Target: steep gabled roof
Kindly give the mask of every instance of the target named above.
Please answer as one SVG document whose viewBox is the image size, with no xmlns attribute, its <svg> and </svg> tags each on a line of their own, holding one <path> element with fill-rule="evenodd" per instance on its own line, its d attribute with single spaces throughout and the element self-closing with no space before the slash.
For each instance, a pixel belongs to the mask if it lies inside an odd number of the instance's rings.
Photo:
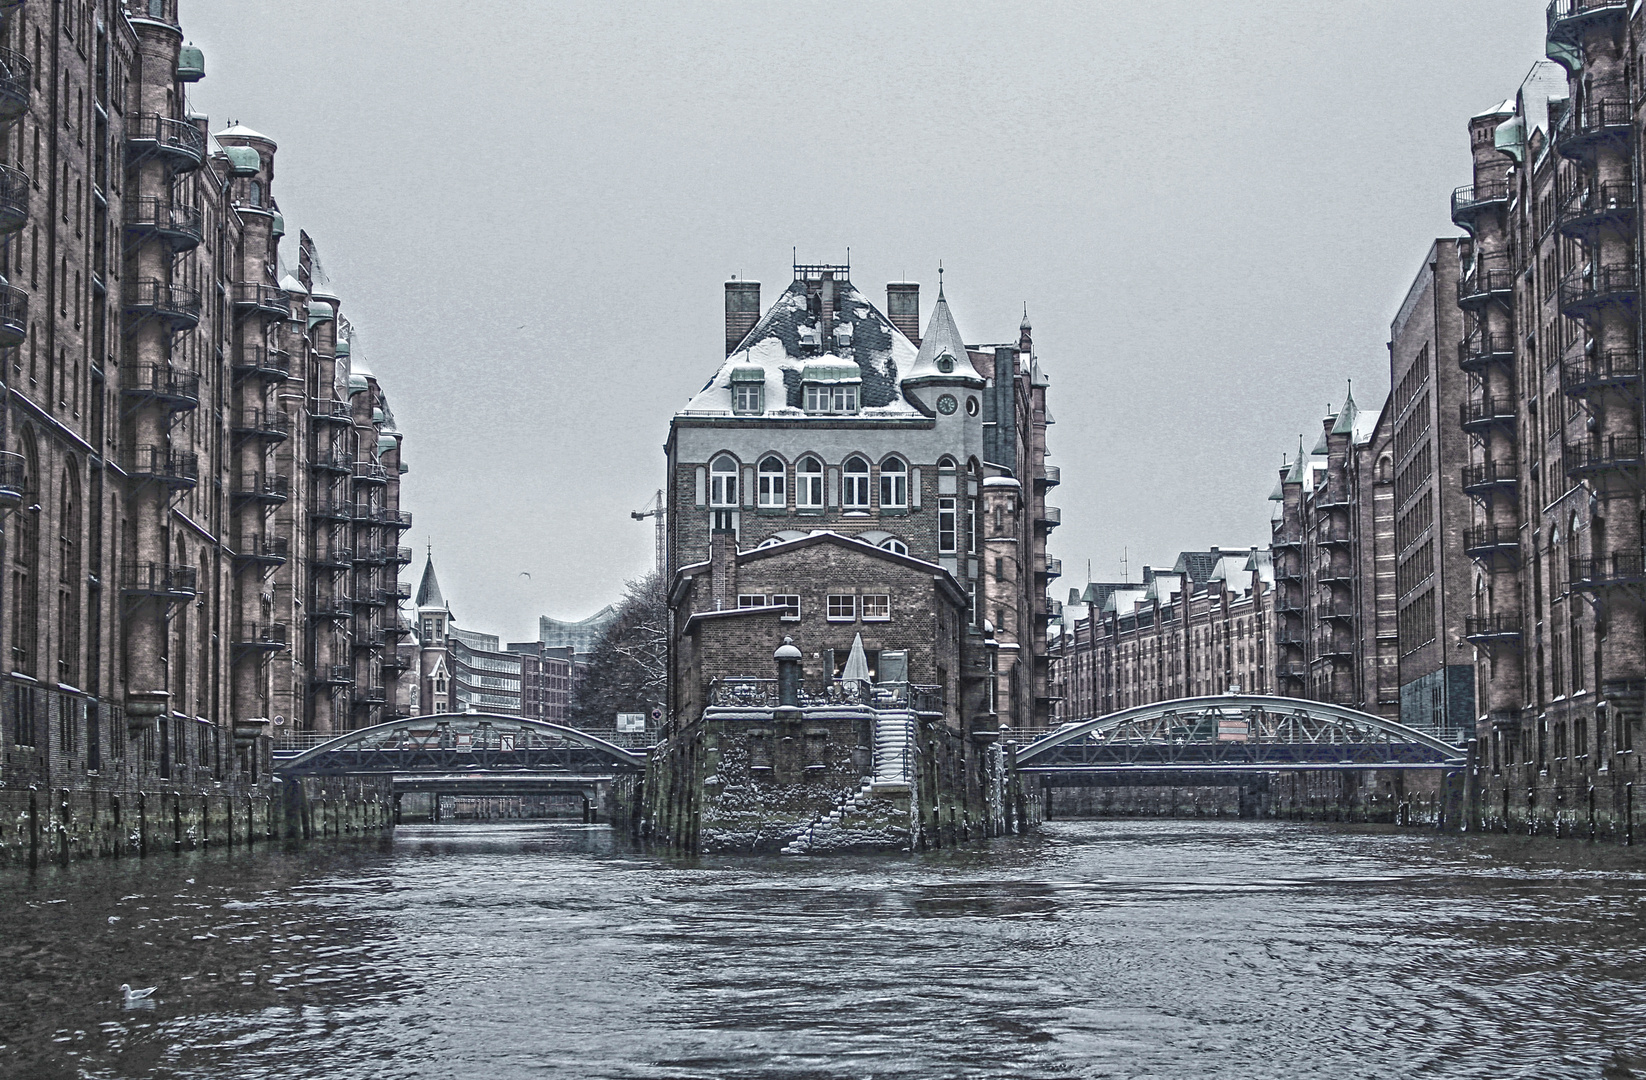
<svg viewBox="0 0 1646 1080">
<path fill-rule="evenodd" d="M 437 608 L 449 610 L 442 596 L 430 554 L 415 599 L 415 605 L 419 608 Z"/>
<path fill-rule="evenodd" d="M 970 355 L 940 286 L 939 294 L 916 357 L 906 377 L 911 379 L 963 377 L 981 387 L 985 383 L 970 362 Z M 948 372 L 944 372 L 938 361 L 946 355 L 953 361 Z"/>
</svg>

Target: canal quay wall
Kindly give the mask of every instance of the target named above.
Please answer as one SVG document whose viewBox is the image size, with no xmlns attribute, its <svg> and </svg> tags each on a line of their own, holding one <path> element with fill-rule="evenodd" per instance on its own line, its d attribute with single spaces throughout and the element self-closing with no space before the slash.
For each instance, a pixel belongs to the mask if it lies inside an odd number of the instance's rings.
<svg viewBox="0 0 1646 1080">
<path fill-rule="evenodd" d="M 392 784 L 386 777 L 311 777 L 283 780 L 264 769 L 237 771 L 218 781 L 203 766 L 176 766 L 166 778 L 133 762 L 109 762 L 97 774 L 17 776 L 10 770 L 0 791 L 0 868 L 26 868 L 100 858 L 140 857 L 161 853 L 362 835 L 394 828 Z"/>
<path fill-rule="evenodd" d="M 1515 762 L 1483 759 L 1471 768 L 1469 798 L 1472 826 L 1490 832 L 1519 833 L 1631 843 L 1646 826 L 1646 811 L 1641 763 L 1632 749 L 1598 757 L 1593 755 L 1548 757 L 1543 761 Z"/>
<path fill-rule="evenodd" d="M 619 779 L 613 790 L 613 821 L 645 842 L 693 853 L 835 854 L 919 851 L 1028 830 L 1040 821 L 1040 790 L 1024 788 L 992 732 L 979 739 L 953 729 L 938 716 L 928 717 L 912 711 L 836 706 L 760 710 L 710 709 L 698 722 L 669 729 L 651 753 L 644 779 Z"/>
<path fill-rule="evenodd" d="M 1450 770 L 1328 770 L 1263 773 L 1244 772 L 1212 773 L 1189 778 L 1180 773 L 1139 771 L 1097 773 L 1082 777 L 1036 776 L 1042 801 L 1047 819 L 1110 817 L 1226 817 L 1318 821 L 1347 821 L 1452 828 L 1461 822 L 1465 800 L 1464 769 Z"/>
</svg>

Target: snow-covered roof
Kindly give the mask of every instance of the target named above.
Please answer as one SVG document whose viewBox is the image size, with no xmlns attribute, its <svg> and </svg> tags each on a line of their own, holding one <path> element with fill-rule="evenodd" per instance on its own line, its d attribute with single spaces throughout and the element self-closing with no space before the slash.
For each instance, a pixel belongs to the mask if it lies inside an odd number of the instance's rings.
<svg viewBox="0 0 1646 1080">
<path fill-rule="evenodd" d="M 938 298 L 914 362 L 905 379 L 949 378 L 960 377 L 979 386 L 984 385 L 984 380 L 977 374 L 970 361 L 970 355 L 940 287 Z"/>
<path fill-rule="evenodd" d="M 302 296 L 308 294 L 308 290 L 294 274 L 288 272 L 280 279 L 279 286 L 282 290 L 292 294 Z"/>
<path fill-rule="evenodd" d="M 217 133 L 213 136 L 220 139 L 226 137 L 252 140 L 259 140 L 275 146 L 274 140 L 242 124 L 236 124 Z"/>
<path fill-rule="evenodd" d="M 725 359 L 715 374 L 682 410 L 682 415 L 732 415 L 731 387 L 734 369 L 740 382 L 750 380 L 752 367 L 763 371 L 765 391 L 764 416 L 802 415 L 802 378 L 810 363 L 834 366 L 833 382 L 852 376 L 844 368 L 854 366 L 861 385 L 858 418 L 923 416 L 902 394 L 900 385 L 914 365 L 918 349 L 848 280 L 837 280 L 833 326 L 819 328 L 820 312 L 812 311 L 806 280 L 797 279 L 778 297 L 732 355 Z M 821 375 L 824 367 L 812 368 Z"/>
</svg>

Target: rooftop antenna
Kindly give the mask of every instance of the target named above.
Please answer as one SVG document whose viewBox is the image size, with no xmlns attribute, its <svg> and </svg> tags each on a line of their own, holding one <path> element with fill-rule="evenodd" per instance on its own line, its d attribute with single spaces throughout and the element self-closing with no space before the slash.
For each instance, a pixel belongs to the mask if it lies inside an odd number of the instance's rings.
<svg viewBox="0 0 1646 1080">
<path fill-rule="evenodd" d="M 939 299 L 943 299 L 943 281 L 944 269 L 940 258 L 938 271 L 939 277 Z"/>
<path fill-rule="evenodd" d="M 1123 583 L 1129 584 L 1129 548 L 1123 546 Z"/>
</svg>

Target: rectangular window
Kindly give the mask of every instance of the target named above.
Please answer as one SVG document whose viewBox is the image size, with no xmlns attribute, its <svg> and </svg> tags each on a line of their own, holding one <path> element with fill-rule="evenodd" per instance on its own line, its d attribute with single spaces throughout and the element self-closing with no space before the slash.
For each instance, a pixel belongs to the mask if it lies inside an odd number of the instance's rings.
<svg viewBox="0 0 1646 1080">
<path fill-rule="evenodd" d="M 829 594 L 827 598 L 827 620 L 832 621 L 854 621 L 856 617 L 856 596 L 852 594 Z"/>
<path fill-rule="evenodd" d="M 939 551 L 943 553 L 955 553 L 957 541 L 956 516 L 956 499 L 952 497 L 941 497 L 939 501 L 938 526 Z"/>
<path fill-rule="evenodd" d="M 740 413 L 758 413 L 763 411 L 763 385 L 759 383 L 738 383 L 733 385 L 733 411 Z"/>
<path fill-rule="evenodd" d="M 784 609 L 781 618 L 785 620 L 798 620 L 800 616 L 800 597 L 796 594 L 773 594 L 769 599 L 769 606 Z"/>
<path fill-rule="evenodd" d="M 766 596 L 759 594 L 739 594 L 737 598 L 737 606 L 740 609 L 753 608 L 761 608 L 766 606 Z"/>
<path fill-rule="evenodd" d="M 804 410 L 810 413 L 853 413 L 857 412 L 858 389 L 855 384 L 841 385 L 823 385 L 815 384 L 806 384 L 804 391 Z"/>
<path fill-rule="evenodd" d="M 821 508 L 824 503 L 824 478 L 821 465 L 814 460 L 809 459 L 801 462 L 797 470 L 796 479 L 796 506 L 808 508 Z"/>
<path fill-rule="evenodd" d="M 870 481 L 866 466 L 862 472 L 855 471 L 849 462 L 844 473 L 842 505 L 847 509 L 867 509 L 870 504 Z"/>
<path fill-rule="evenodd" d="M 905 508 L 908 502 L 907 474 L 900 462 L 890 461 L 882 465 L 880 479 L 880 503 L 883 508 Z"/>
<path fill-rule="evenodd" d="M 890 614 L 889 594 L 866 594 L 861 597 L 862 607 L 862 620 L 867 621 L 889 621 Z"/>
<path fill-rule="evenodd" d="M 978 500 L 970 497 L 967 501 L 967 507 L 969 526 L 968 539 L 968 553 L 973 554 L 979 553 L 983 550 L 982 523 L 982 518 L 978 510 Z"/>
</svg>

